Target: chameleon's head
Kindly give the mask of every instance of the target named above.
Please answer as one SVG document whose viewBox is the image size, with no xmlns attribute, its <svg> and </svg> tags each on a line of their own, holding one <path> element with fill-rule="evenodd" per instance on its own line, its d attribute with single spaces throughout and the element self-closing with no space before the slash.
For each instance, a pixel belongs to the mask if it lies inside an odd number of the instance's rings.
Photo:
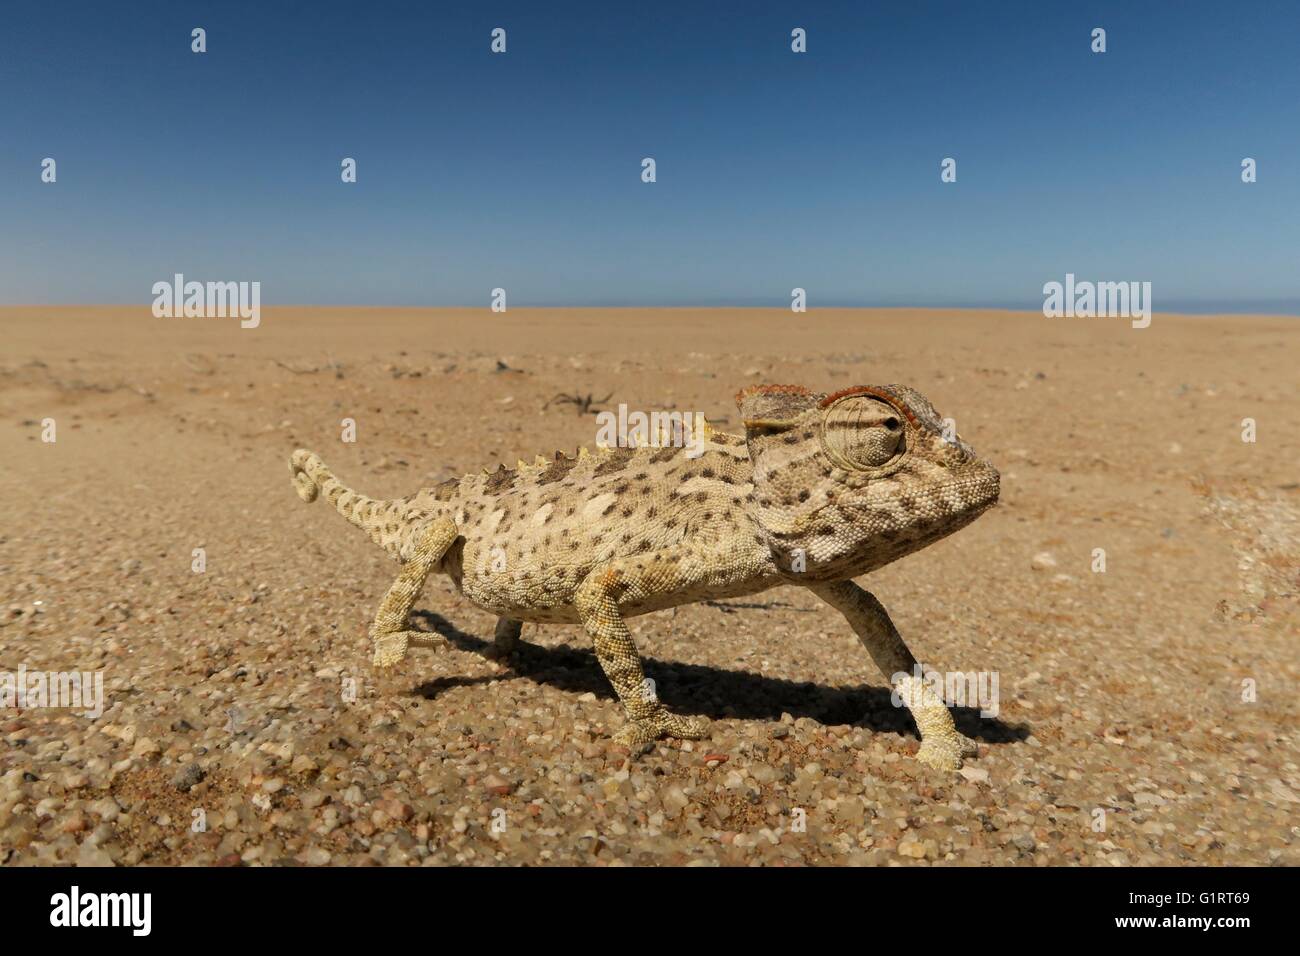
<svg viewBox="0 0 1300 956">
<path fill-rule="evenodd" d="M 998 500 L 1000 474 L 948 428 L 925 396 L 903 385 L 859 386 L 825 396 L 799 386 L 756 385 L 737 394 L 754 475 L 755 514 L 780 569 L 793 575 L 804 574 L 816 579 L 836 579 L 861 574 L 929 544 L 970 523 Z"/>
</svg>

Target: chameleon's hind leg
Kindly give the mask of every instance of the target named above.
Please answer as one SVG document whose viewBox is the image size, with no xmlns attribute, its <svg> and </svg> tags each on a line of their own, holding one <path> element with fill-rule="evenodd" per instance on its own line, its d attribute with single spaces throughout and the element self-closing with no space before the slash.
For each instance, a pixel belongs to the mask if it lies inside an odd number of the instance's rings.
<svg viewBox="0 0 1300 956">
<path fill-rule="evenodd" d="M 614 736 L 617 742 L 631 746 L 650 742 L 664 736 L 692 739 L 704 737 L 707 731 L 707 721 L 682 717 L 668 712 L 646 682 L 638 653 L 618 606 L 617 599 L 630 593 L 654 593 L 658 582 L 644 571 L 634 567 L 617 564 L 593 571 L 579 587 L 575 596 L 575 605 L 585 628 L 593 640 L 596 656 L 625 709 L 629 723 Z M 668 562 L 661 562 L 656 566 L 667 568 Z"/>
<path fill-rule="evenodd" d="M 522 622 L 504 617 L 500 617 L 497 622 L 494 635 L 493 652 L 499 656 L 505 656 L 516 651 L 521 642 Z"/>
<path fill-rule="evenodd" d="M 958 732 L 945 702 L 913 672 L 916 660 L 890 619 L 886 610 L 872 594 L 851 581 L 809 585 L 809 589 L 842 613 L 886 678 L 891 681 L 900 698 L 911 712 L 922 738 L 916 758 L 925 764 L 939 770 L 958 770 L 962 765 L 962 758 L 977 755 L 976 743 Z"/>
<path fill-rule="evenodd" d="M 413 552 L 382 601 L 370 630 L 374 645 L 373 665 L 380 668 L 392 667 L 402 660 L 410 646 L 434 646 L 444 641 L 440 636 L 410 629 L 408 617 L 428 576 L 457 537 L 457 527 L 448 517 L 434 520 L 423 533 Z"/>
</svg>

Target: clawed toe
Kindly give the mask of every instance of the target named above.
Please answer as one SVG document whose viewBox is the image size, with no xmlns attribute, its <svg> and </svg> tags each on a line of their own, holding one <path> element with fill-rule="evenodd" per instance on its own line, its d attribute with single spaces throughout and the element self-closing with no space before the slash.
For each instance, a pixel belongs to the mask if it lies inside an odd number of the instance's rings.
<svg viewBox="0 0 1300 956">
<path fill-rule="evenodd" d="M 707 735 L 708 729 L 708 721 L 701 718 L 687 718 L 665 712 L 664 733 L 668 736 L 683 739 L 701 739 Z"/>
<path fill-rule="evenodd" d="M 371 634 L 374 643 L 373 666 L 378 669 L 388 669 L 394 667 L 404 659 L 409 647 L 434 647 L 445 643 L 445 639 L 439 635 L 417 630 L 392 631 Z"/>
<path fill-rule="evenodd" d="M 650 716 L 629 721 L 614 737 L 615 742 L 628 746 L 634 746 L 652 742 L 663 737 L 672 737 L 682 739 L 700 739 L 707 735 L 708 722 L 702 719 L 688 718 L 673 714 L 665 710 L 661 710 Z"/>
</svg>

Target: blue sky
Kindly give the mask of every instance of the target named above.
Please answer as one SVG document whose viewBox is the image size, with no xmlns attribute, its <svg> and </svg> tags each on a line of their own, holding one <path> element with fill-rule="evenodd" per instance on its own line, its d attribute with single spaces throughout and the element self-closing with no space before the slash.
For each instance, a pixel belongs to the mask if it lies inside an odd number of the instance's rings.
<svg viewBox="0 0 1300 956">
<path fill-rule="evenodd" d="M 263 304 L 487 305 L 491 288 L 506 287 L 510 305 L 788 305 L 791 287 L 806 287 L 810 305 L 1042 306 L 1042 284 L 1073 271 L 1080 279 L 1152 281 L 1155 309 L 1300 311 L 1300 3 L 670 3 L 633 4 L 237 3 L 140 2 L 5 5 L 0 24 L 0 303 L 150 302 L 152 284 L 181 271 L 190 279 L 260 280 Z M 508 53 L 489 52 L 490 30 L 507 29 Z M 342 157 L 357 158 L 358 183 L 340 182 Z M 192 27 L 207 29 L 208 53 L 190 52 Z M 790 52 L 790 30 L 807 29 L 808 53 Z M 1257 159 L 1259 182 L 1241 183 L 1240 161 Z M 656 158 L 658 182 L 641 183 L 641 158 Z M 40 161 L 56 158 L 58 183 L 40 182 Z M 958 182 L 940 183 L 942 158 L 956 158 Z M 1090 30 L 1107 29 L 1107 53 L 1090 52 Z"/>
</svg>

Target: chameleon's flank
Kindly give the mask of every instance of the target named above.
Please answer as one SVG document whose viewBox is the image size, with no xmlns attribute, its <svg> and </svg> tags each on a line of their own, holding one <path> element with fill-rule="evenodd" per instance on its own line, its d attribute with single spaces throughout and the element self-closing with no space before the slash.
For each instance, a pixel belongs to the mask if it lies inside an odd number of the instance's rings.
<svg viewBox="0 0 1300 956">
<path fill-rule="evenodd" d="M 581 623 L 592 637 L 599 662 L 625 708 L 628 721 L 616 739 L 634 745 L 666 736 L 697 738 L 706 734 L 706 722 L 671 714 L 654 696 L 643 694 L 643 670 L 625 618 L 687 603 L 752 594 L 780 585 L 803 585 L 842 613 L 885 676 L 907 674 L 893 685 L 914 716 L 923 740 L 917 758 L 936 769 L 958 769 L 975 744 L 957 732 L 946 705 L 914 671 L 915 659 L 877 599 L 851 580 L 961 529 L 997 501 L 999 472 L 957 437 L 945 438 L 939 416 L 926 398 L 904 385 L 864 386 L 823 395 L 799 386 L 762 385 L 745 388 L 736 397 L 746 429 L 743 437 L 706 429 L 702 455 L 692 458 L 682 446 L 601 449 L 454 479 L 398 500 L 380 501 L 357 494 L 340 483 L 317 455 L 299 449 L 289 461 L 298 495 L 310 502 L 320 495 L 402 564 L 401 573 L 383 600 L 371 629 L 376 667 L 400 663 L 410 646 L 432 646 L 442 638 L 410 628 L 408 616 L 429 574 L 444 572 L 473 603 L 499 616 L 495 644 L 505 652 L 517 645 L 522 621 Z"/>
</svg>

